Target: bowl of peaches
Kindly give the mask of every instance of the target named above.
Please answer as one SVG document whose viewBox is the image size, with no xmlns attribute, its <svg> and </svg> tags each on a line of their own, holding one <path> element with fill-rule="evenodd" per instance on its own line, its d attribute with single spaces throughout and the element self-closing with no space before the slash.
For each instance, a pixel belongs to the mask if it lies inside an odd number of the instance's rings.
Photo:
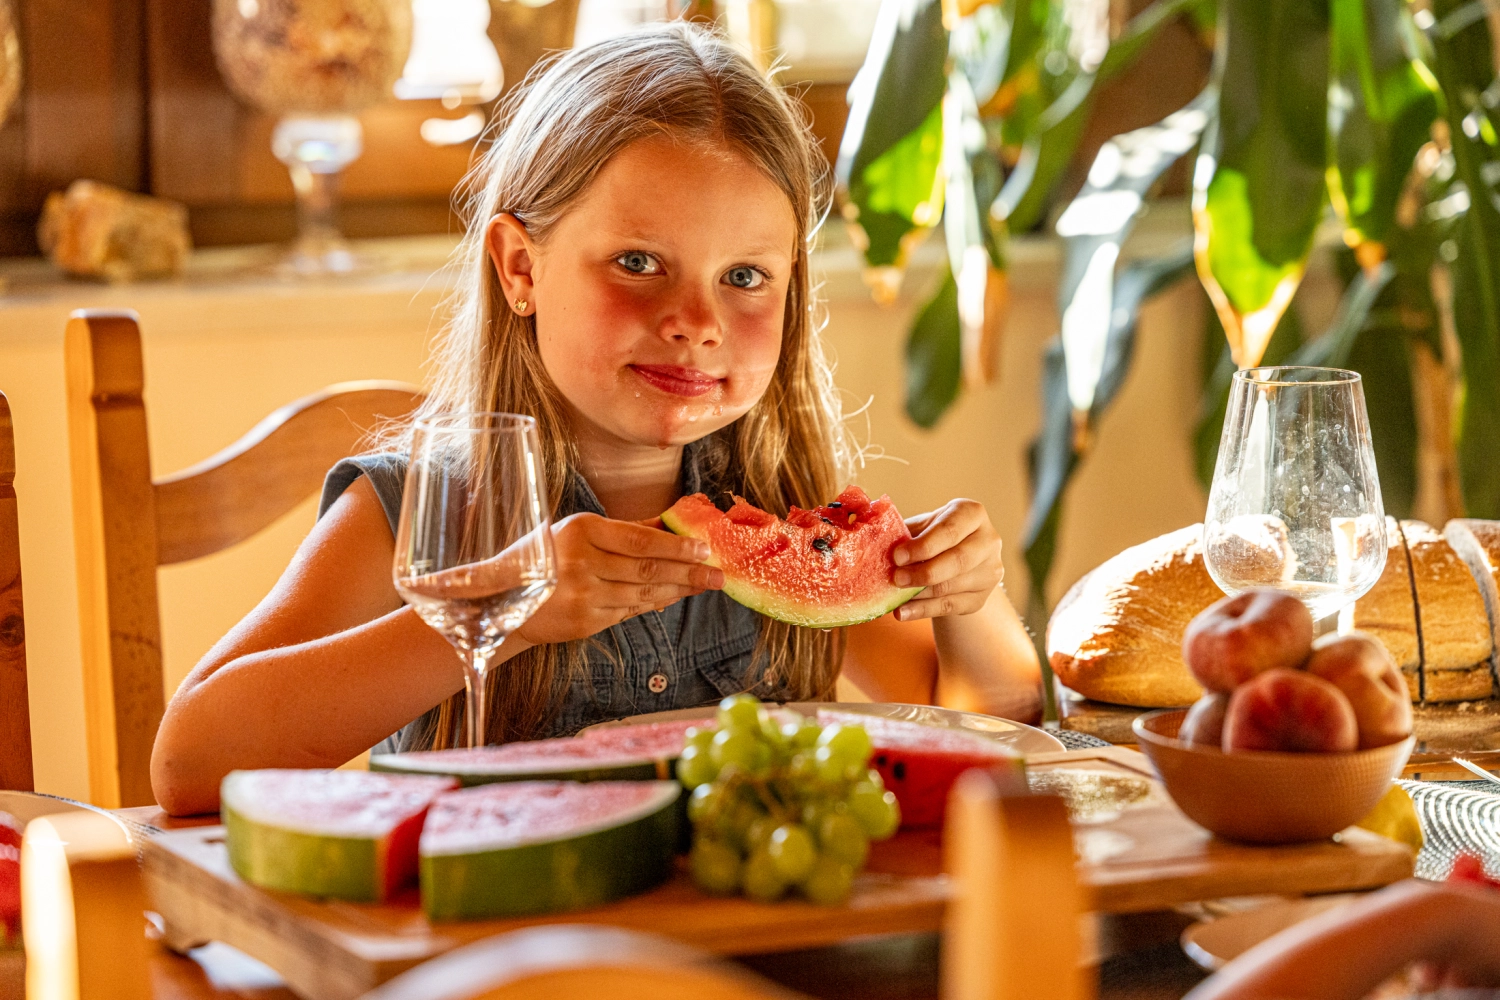
<svg viewBox="0 0 1500 1000">
<path fill-rule="evenodd" d="M 1224 839 L 1257 844 L 1283 844 L 1325 839 L 1368 816 L 1399 774 L 1414 746 L 1409 692 L 1399 670 L 1379 640 L 1359 632 L 1314 637 L 1313 620 L 1297 598 L 1271 589 L 1256 589 L 1220 601 L 1196 616 L 1184 634 L 1184 660 L 1207 693 L 1190 708 L 1159 711 L 1140 716 L 1132 723 L 1139 747 L 1151 760 L 1170 796 L 1189 818 Z"/>
</svg>

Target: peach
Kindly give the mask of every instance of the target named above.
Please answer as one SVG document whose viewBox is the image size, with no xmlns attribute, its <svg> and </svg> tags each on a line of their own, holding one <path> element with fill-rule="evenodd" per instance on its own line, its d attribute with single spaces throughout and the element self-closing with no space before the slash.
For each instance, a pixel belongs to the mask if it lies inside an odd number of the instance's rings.
<svg viewBox="0 0 1500 1000">
<path fill-rule="evenodd" d="M 1355 631 L 1345 635 L 1325 635 L 1316 641 L 1305 668 L 1311 674 L 1331 683 L 1341 691 L 1351 704 L 1357 723 L 1360 750 L 1383 746 L 1405 739 L 1412 732 L 1413 718 L 1408 688 L 1392 657 L 1381 642 L 1368 634 Z"/>
<path fill-rule="evenodd" d="M 1264 670 L 1295 669 L 1303 663 L 1310 652 L 1314 630 L 1312 617 L 1300 600 L 1284 592 L 1260 587 L 1216 602 L 1192 619 L 1183 638 L 1183 657 L 1195 678 L 1208 690 L 1228 693 Z"/>
<path fill-rule="evenodd" d="M 1229 696 L 1222 693 L 1208 693 L 1201 698 L 1188 710 L 1177 736 L 1180 741 L 1217 747 L 1222 746 L 1222 734 Z"/>
<path fill-rule="evenodd" d="M 1357 749 L 1359 739 L 1355 713 L 1349 701 L 1337 687 L 1321 678 L 1302 671 L 1277 668 L 1262 672 L 1236 689 L 1230 697 L 1225 719 L 1222 744 L 1224 751 L 1347 752 Z"/>
</svg>

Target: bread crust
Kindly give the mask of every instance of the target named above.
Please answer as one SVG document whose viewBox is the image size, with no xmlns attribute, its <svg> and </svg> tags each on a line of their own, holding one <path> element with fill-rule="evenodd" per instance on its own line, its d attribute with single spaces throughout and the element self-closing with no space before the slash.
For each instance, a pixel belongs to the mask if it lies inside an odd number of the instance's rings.
<svg viewBox="0 0 1500 1000">
<path fill-rule="evenodd" d="M 1077 582 L 1066 594 L 1049 621 L 1046 647 L 1051 668 L 1064 685 L 1090 699 L 1138 707 L 1173 707 L 1193 704 L 1204 692 L 1187 669 L 1181 653 L 1182 636 L 1191 618 L 1225 595 L 1211 578 L 1204 563 L 1201 546 L 1202 524 L 1195 524 L 1122 551 Z"/>
<path fill-rule="evenodd" d="M 1493 648 L 1490 660 L 1490 680 L 1492 693 L 1500 696 L 1500 521 L 1472 519 L 1453 519 L 1444 528 L 1444 537 L 1467 565 L 1479 588 L 1488 617 Z"/>
<path fill-rule="evenodd" d="M 1381 641 L 1404 674 L 1415 676 L 1422 660 L 1417 630 L 1416 607 L 1412 591 L 1408 554 L 1402 533 L 1395 518 L 1386 517 L 1387 559 L 1381 575 L 1371 590 L 1357 600 L 1352 608 L 1352 627 L 1368 633 Z"/>
<path fill-rule="evenodd" d="M 1429 702 L 1455 701 L 1489 697 L 1492 687 L 1489 664 L 1494 647 L 1483 598 L 1469 567 L 1440 532 L 1425 522 L 1408 520 L 1400 522 L 1410 560 L 1418 611 L 1418 629 L 1421 642 L 1423 685 L 1419 693 Z"/>
</svg>

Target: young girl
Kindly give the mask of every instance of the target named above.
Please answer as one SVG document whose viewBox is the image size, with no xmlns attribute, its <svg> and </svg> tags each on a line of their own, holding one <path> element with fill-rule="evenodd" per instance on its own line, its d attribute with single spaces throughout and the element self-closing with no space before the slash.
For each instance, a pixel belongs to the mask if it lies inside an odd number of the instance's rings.
<svg viewBox="0 0 1500 1000">
<path fill-rule="evenodd" d="M 487 742 L 564 735 L 606 718 L 709 703 L 744 689 L 778 700 L 828 699 L 841 670 L 875 700 L 948 704 L 1031 720 L 1040 712 L 1039 669 L 1032 646 L 1003 593 L 1000 540 L 981 504 L 962 499 L 908 520 L 914 539 L 896 550 L 895 584 L 927 588 L 894 616 L 837 633 L 774 623 L 727 599 L 705 544 L 660 530 L 656 517 L 684 493 L 733 491 L 763 509 L 811 508 L 838 494 L 851 465 L 837 398 L 818 338 L 807 247 L 827 208 L 826 170 L 792 100 L 713 34 L 675 23 L 565 53 L 512 101 L 507 127 L 476 168 L 471 222 L 458 259 L 460 279 L 424 413 L 476 410 L 526 413 L 540 421 L 559 578 L 555 593 L 493 658 Z M 384 453 L 343 462 L 328 474 L 319 521 L 270 595 L 204 657 L 171 700 L 154 746 L 152 783 L 161 806 L 176 814 L 217 809 L 219 780 L 232 768 L 337 766 L 377 743 L 400 749 L 452 746 L 458 737 L 463 670 L 450 645 L 403 604 L 392 585 L 393 531 L 401 500 L 405 459 L 399 442 Z"/>
</svg>

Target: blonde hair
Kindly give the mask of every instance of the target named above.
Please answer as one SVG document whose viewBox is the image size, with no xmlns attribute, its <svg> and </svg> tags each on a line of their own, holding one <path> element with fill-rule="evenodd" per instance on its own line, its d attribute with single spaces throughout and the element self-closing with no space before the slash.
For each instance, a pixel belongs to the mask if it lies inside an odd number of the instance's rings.
<svg viewBox="0 0 1500 1000">
<path fill-rule="evenodd" d="M 503 130 L 464 181 L 466 234 L 454 257 L 457 283 L 448 303 L 450 317 L 434 351 L 432 392 L 418 417 L 465 410 L 519 412 L 537 418 L 552 509 L 556 514 L 578 460 L 563 400 L 540 359 L 533 320 L 510 309 L 485 247 L 486 224 L 499 213 L 515 215 L 539 245 L 612 157 L 637 140 L 659 137 L 730 148 L 772 180 L 789 198 L 797 224 L 794 272 L 787 295 L 781 355 L 769 388 L 749 412 L 707 440 L 708 478 L 762 508 L 784 515 L 792 504 L 808 509 L 833 496 L 853 457 L 842 425 L 840 405 L 822 349 L 808 257 L 808 246 L 828 209 L 828 170 L 796 103 L 719 36 L 693 25 L 677 21 L 563 53 L 533 72 L 502 109 Z M 552 718 L 582 645 L 530 648 L 493 672 L 487 737 L 490 742 L 535 738 Z M 780 686 L 796 699 L 827 699 L 837 678 L 842 636 L 762 619 L 755 662 L 768 665 L 762 683 Z M 459 694 L 430 713 L 416 744 L 451 746 L 463 699 Z"/>
</svg>

